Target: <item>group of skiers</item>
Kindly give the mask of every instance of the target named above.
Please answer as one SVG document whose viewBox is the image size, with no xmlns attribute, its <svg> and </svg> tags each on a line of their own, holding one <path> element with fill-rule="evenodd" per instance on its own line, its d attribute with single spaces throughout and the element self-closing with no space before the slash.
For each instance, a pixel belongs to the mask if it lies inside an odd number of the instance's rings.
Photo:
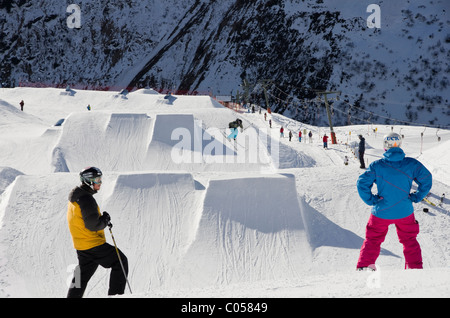
<svg viewBox="0 0 450 318">
<path fill-rule="evenodd" d="M 281 126 L 280 131 L 280 137 L 283 138 L 284 138 L 284 128 L 285 127 Z M 313 137 L 312 131 L 309 131 L 308 135 L 309 139 L 309 143 L 312 143 L 312 135 Z M 298 138 L 299 142 L 302 142 L 302 131 L 300 130 L 298 134 Z M 289 130 L 289 135 L 288 133 L 289 141 L 292 141 L 293 134 L 291 130 Z M 306 134 L 306 128 L 304 131 L 304 134 Z"/>
<path fill-rule="evenodd" d="M 229 123 L 229 128 L 231 132 L 227 137 L 228 139 L 232 139 L 236 140 L 238 133 L 238 128 L 241 128 L 241 131 L 243 131 L 243 127 L 242 120 L 238 118 L 234 121 Z M 360 134 L 358 136 L 360 141 L 358 147 L 358 155 L 360 162 L 360 169 L 366 169 L 364 160 L 365 144 L 365 138 Z M 328 142 L 329 136 L 325 133 L 322 139 L 324 149 L 328 149 Z M 303 134 L 308 136 L 309 143 L 312 143 L 313 132 L 310 130 L 307 135 L 307 129 L 303 129 Z M 281 126 L 280 131 L 280 138 L 284 138 L 284 126 Z M 298 137 L 299 142 L 302 142 L 302 130 L 299 130 Z M 288 136 L 290 141 L 292 141 L 293 134 L 290 129 Z M 346 157 L 344 161 L 344 164 L 348 165 L 348 158 Z M 273 120 L 269 119 L 269 125 L 272 129 L 272 121 Z M 264 113 L 264 119 L 267 120 L 267 115 L 268 114 Z"/>
<path fill-rule="evenodd" d="M 228 126 L 231 132 L 227 137 L 228 139 L 232 139 L 236 140 L 236 138 L 238 134 L 238 128 L 240 128 L 242 133 L 243 129 L 243 127 L 242 120 L 238 118 L 234 121 L 230 122 Z M 280 137 L 284 139 L 284 128 L 285 127 L 281 126 L 280 131 Z M 327 142 L 328 136 L 323 136 L 324 148 L 327 148 Z M 308 135 L 309 139 L 309 142 L 312 143 L 312 135 L 313 137 L 312 131 L 309 131 Z M 300 143 L 302 140 L 302 131 L 300 130 L 298 135 L 299 141 Z M 288 136 L 290 141 L 292 140 L 293 134 L 291 130 L 290 129 Z M 272 128 L 272 122 L 270 118 L 269 121 L 270 128 Z M 305 135 L 306 133 L 306 128 L 304 131 Z"/>
</svg>

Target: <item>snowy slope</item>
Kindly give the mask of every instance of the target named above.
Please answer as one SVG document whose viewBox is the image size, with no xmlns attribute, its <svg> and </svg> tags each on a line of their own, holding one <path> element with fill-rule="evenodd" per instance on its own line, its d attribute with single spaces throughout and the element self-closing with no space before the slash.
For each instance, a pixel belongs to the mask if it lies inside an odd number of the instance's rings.
<svg viewBox="0 0 450 318">
<path fill-rule="evenodd" d="M 129 259 L 131 286 L 135 297 L 410 297 L 447 297 L 450 293 L 450 243 L 448 231 L 450 225 L 449 198 L 445 198 L 443 208 L 431 208 L 429 213 L 423 213 L 424 203 L 416 204 L 416 216 L 421 226 L 420 239 L 426 269 L 405 271 L 402 248 L 392 227 L 383 245 L 376 274 L 354 272 L 370 209 L 359 199 L 355 183 L 361 171 L 350 146 L 361 132 L 366 138 L 368 163 L 380 158 L 382 136 L 392 128 L 382 125 L 335 127 L 339 143 L 323 150 L 320 137 L 330 131 L 325 127 L 310 126 L 277 114 L 272 114 L 273 128 L 269 128 L 262 114 L 237 113 L 204 96 L 174 96 L 170 102 L 161 95 L 142 90 L 124 96 L 111 92 L 77 91 L 68 94 L 62 89 L 1 89 L 0 118 L 8 118 L 0 124 L 0 193 L 0 281 L 0 297 L 65 297 L 72 270 L 77 261 L 68 230 L 66 218 L 67 195 L 78 182 L 78 171 L 86 166 L 97 165 L 104 171 L 104 184 L 96 197 L 101 209 L 111 214 L 117 243 Z M 433 173 L 432 200 L 450 192 L 449 148 L 450 131 L 408 126 L 391 126 L 405 136 L 403 147 L 407 155 L 420 159 Z M 109 271 L 99 268 L 87 288 L 85 297 L 105 297 Z M 246 130 L 238 136 L 236 144 L 225 139 L 227 123 L 238 117 L 243 120 Z M 183 140 L 192 142 L 193 150 L 186 152 L 189 159 L 177 164 L 179 153 L 173 151 Z M 313 142 L 298 142 L 297 134 L 300 129 L 314 132 Z M 280 126 L 295 133 L 292 141 L 279 136 Z M 23 98 L 27 100 L 24 113 L 15 111 L 14 106 Z M 62 126 L 52 126 L 59 118 L 66 118 Z M 178 129 L 187 136 L 184 140 L 173 132 Z M 350 158 L 349 166 L 343 166 L 344 155 Z"/>
</svg>

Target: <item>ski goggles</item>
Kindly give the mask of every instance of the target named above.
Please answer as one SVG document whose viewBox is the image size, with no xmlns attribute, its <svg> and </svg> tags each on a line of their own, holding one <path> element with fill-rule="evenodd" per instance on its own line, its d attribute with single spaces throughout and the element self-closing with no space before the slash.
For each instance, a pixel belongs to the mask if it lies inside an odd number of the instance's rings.
<svg viewBox="0 0 450 318">
<path fill-rule="evenodd" d="M 90 180 L 95 184 L 102 184 L 102 177 L 101 176 L 97 177 Z"/>
</svg>

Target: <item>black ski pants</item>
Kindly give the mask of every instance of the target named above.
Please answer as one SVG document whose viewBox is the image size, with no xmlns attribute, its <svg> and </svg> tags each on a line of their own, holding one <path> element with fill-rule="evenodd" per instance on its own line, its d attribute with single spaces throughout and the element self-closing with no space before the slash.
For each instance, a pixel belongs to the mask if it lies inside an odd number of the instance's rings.
<svg viewBox="0 0 450 318">
<path fill-rule="evenodd" d="M 67 295 L 68 298 L 82 298 L 85 290 L 90 279 L 100 264 L 103 268 L 111 268 L 108 295 L 120 295 L 124 293 L 126 282 L 125 276 L 121 266 L 119 260 L 115 247 L 107 243 L 87 250 L 77 250 L 77 253 L 79 264 L 75 270 L 73 279 Z M 128 262 L 126 256 L 119 250 L 120 255 L 126 275 L 128 275 Z"/>
<path fill-rule="evenodd" d="M 364 156 L 364 152 L 359 152 L 360 168 L 365 168 Z"/>
</svg>

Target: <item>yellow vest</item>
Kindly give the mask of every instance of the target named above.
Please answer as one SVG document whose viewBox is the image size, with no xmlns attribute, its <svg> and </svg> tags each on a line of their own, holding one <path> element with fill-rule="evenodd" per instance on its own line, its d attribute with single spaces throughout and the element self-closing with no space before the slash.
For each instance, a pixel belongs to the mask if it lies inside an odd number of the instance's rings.
<svg viewBox="0 0 450 318">
<path fill-rule="evenodd" d="M 70 232 L 72 236 L 74 248 L 77 250 L 86 250 L 106 243 L 106 239 L 105 237 L 104 230 L 96 231 L 91 231 L 86 228 L 84 221 L 82 217 L 81 210 L 78 203 L 69 201 L 68 206 L 67 216 L 69 228 Z M 101 215 L 99 207 L 97 206 L 98 211 L 99 215 Z"/>
</svg>

